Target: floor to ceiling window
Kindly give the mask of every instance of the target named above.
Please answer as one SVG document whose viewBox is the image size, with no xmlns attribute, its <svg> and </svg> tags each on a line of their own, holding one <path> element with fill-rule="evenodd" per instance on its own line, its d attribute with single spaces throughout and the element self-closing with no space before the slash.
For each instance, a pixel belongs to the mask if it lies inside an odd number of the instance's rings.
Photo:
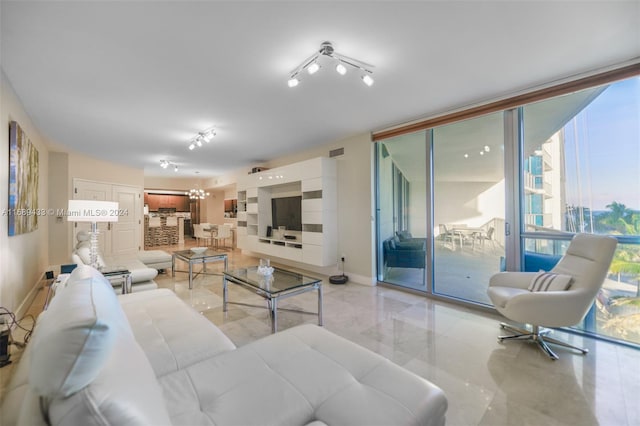
<svg viewBox="0 0 640 426">
<path fill-rule="evenodd" d="M 606 84 L 584 83 L 581 90 L 548 91 L 538 96 L 538 102 L 519 103 L 515 97 L 509 109 L 496 108 L 486 113 L 459 119 L 425 121 L 421 126 L 408 125 L 406 134 L 396 129 L 387 137 L 373 135 L 377 144 L 378 280 L 470 303 L 491 305 L 485 292 L 491 275 L 503 269 L 538 270 L 540 257 L 553 262 L 561 257 L 574 234 L 582 232 L 613 235 L 620 241 L 609 273 L 591 311 L 577 330 L 640 345 L 640 78 L 634 68 L 632 78 L 617 79 L 610 74 L 603 78 Z"/>
<path fill-rule="evenodd" d="M 523 223 L 524 269 L 532 270 L 529 260 L 539 254 L 559 258 L 564 252 L 572 235 L 578 232 L 615 235 L 620 241 L 608 275 L 590 314 L 577 328 L 588 332 L 640 344 L 640 78 L 632 78 L 608 85 L 585 90 L 527 105 L 522 108 L 523 140 Z"/>
</svg>

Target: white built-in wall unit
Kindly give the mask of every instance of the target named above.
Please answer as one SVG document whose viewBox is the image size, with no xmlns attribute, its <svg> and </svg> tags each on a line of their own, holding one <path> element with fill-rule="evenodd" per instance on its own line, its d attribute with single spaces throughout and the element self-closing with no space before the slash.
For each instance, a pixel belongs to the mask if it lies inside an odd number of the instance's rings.
<svg viewBox="0 0 640 426">
<path fill-rule="evenodd" d="M 241 249 L 289 260 L 320 266 L 329 266 L 337 263 L 337 217 L 336 164 L 334 159 L 319 157 L 313 159 L 240 177 L 237 182 L 238 216 L 237 228 L 238 236 L 237 246 Z"/>
</svg>

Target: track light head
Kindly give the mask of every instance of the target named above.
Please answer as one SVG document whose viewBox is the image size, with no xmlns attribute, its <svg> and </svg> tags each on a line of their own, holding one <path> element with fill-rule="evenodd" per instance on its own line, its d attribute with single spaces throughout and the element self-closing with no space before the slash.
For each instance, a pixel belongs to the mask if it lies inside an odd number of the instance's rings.
<svg viewBox="0 0 640 426">
<path fill-rule="evenodd" d="M 299 84 L 299 80 L 297 78 L 293 77 L 288 80 L 288 86 L 291 88 L 295 87 Z"/>
<path fill-rule="evenodd" d="M 193 142 L 189 145 L 188 149 L 189 147 L 189 150 L 193 150 L 195 148 L 195 144 Z"/>
<path fill-rule="evenodd" d="M 307 71 L 310 75 L 312 75 L 316 73 L 320 68 L 320 66 L 317 62 L 313 62 L 312 64 L 308 66 Z"/>
<path fill-rule="evenodd" d="M 373 79 L 370 75 L 366 74 L 361 77 L 361 78 L 364 84 L 370 87 L 371 86 L 374 84 L 374 80 Z"/>
<path fill-rule="evenodd" d="M 337 72 L 341 75 L 345 75 L 347 71 L 347 69 L 342 63 L 338 63 L 335 68 Z"/>
<path fill-rule="evenodd" d="M 205 132 L 202 137 L 206 143 L 208 143 L 212 140 L 215 135 L 213 131 L 212 130 L 208 130 L 210 131 Z"/>
<path fill-rule="evenodd" d="M 177 165 L 174 165 L 174 172 L 178 172 L 178 170 L 179 170 Z"/>
</svg>

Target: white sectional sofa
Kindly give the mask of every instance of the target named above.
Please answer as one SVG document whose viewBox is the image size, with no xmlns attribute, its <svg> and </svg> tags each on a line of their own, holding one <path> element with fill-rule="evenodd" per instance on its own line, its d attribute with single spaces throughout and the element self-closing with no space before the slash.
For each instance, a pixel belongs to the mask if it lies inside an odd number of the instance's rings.
<svg viewBox="0 0 640 426">
<path fill-rule="evenodd" d="M 93 268 L 82 266 L 73 271 L 65 287 L 58 290 L 49 307 L 40 317 L 33 336 L 18 366 L 1 409 L 0 423 L 4 425 L 164 425 L 444 425 L 447 406 L 445 395 L 438 387 L 376 354 L 315 325 L 303 325 L 275 334 L 238 348 L 213 324 L 166 289 L 116 296 L 107 281 Z"/>
</svg>

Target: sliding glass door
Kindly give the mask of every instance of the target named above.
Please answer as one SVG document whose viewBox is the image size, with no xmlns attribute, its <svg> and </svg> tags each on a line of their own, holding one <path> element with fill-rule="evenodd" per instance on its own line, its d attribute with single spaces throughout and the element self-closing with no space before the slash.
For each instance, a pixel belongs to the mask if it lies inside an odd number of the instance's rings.
<svg viewBox="0 0 640 426">
<path fill-rule="evenodd" d="M 490 276 L 502 270 L 549 270 L 564 253 L 575 233 L 608 234 L 618 239 L 618 247 L 608 274 L 589 314 L 575 329 L 640 346 L 640 110 L 640 76 L 628 79 L 583 89 L 468 119 L 451 122 L 442 120 L 422 131 L 391 136 L 377 141 L 378 280 L 473 304 L 490 305 L 486 292 Z"/>
<path fill-rule="evenodd" d="M 495 113 L 481 117 L 434 128 L 432 148 L 433 162 L 433 218 L 435 241 L 433 271 L 433 293 L 481 304 L 491 304 L 486 292 L 490 277 L 501 270 L 505 257 L 504 241 L 505 215 L 504 132 L 503 113 Z"/>
<path fill-rule="evenodd" d="M 482 304 L 489 304 L 486 290 L 490 276 L 499 271 L 504 264 L 505 194 L 503 114 L 497 113 L 488 116 L 388 139 L 377 143 L 377 184 L 378 280 L 412 289 Z"/>
</svg>

